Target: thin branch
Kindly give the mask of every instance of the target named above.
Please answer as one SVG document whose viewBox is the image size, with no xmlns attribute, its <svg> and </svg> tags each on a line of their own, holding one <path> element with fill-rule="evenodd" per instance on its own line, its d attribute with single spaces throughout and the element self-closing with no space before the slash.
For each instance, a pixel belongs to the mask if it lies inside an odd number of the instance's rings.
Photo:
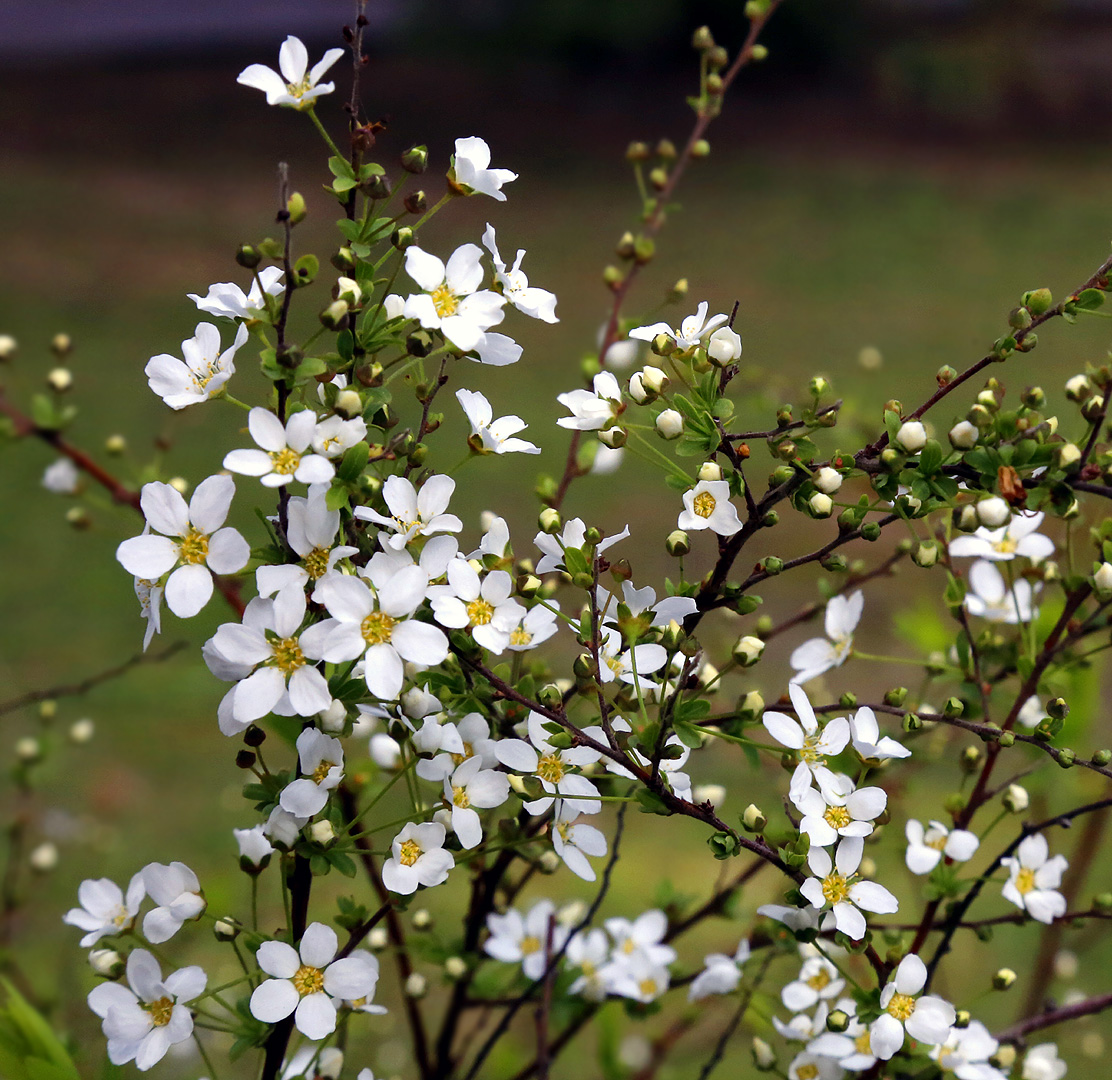
<svg viewBox="0 0 1112 1080">
<path fill-rule="evenodd" d="M 1020 1043 L 1032 1032 L 1064 1022 L 1104 1011 L 1112 1006 L 1112 993 L 1086 999 L 1072 1005 L 1042 1013 L 1019 1022 L 997 1034 L 997 1041 L 1004 1043 Z"/>
</svg>

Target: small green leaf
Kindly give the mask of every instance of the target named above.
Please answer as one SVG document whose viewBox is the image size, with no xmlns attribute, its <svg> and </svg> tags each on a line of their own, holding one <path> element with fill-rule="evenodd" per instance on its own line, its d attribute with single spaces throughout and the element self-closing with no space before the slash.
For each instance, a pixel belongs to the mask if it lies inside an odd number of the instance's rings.
<svg viewBox="0 0 1112 1080">
<path fill-rule="evenodd" d="M 366 467 L 369 455 L 369 446 L 364 440 L 350 447 L 345 453 L 337 470 L 337 476 L 346 483 L 354 483 Z"/>
</svg>

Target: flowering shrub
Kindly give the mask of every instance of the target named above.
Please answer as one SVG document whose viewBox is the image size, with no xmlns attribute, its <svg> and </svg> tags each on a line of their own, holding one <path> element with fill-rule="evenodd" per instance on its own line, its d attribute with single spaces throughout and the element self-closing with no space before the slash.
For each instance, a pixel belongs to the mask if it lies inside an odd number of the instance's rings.
<svg viewBox="0 0 1112 1080">
<path fill-rule="evenodd" d="M 475 242 L 437 255 L 426 223 L 462 198 L 504 200 L 515 176 L 478 136 L 458 138 L 439 202 L 413 187 L 431 155 L 414 145 L 393 174 L 373 158 L 374 128 L 362 115 L 358 85 L 364 21 L 348 32 L 356 72 L 343 151 L 322 119 L 338 48 L 314 65 L 296 37 L 285 40 L 277 72 L 255 63 L 238 80 L 310 120 L 329 148 L 330 192 L 343 213 L 327 289 L 318 257 L 296 251 L 306 204 L 280 168 L 279 237 L 238 249 L 242 278 L 189 297 L 213 321 L 145 367 L 150 388 L 171 409 L 232 407 L 246 412 L 246 436 L 191 493 L 155 479 L 130 492 L 62 436 L 68 417 L 45 398 L 30 418 L 5 401 L 15 434 L 42 436 L 63 454 L 43 483 L 67 491 L 83 470 L 146 522 L 116 553 L 139 597 L 146 649 L 165 617 L 192 618 L 218 596 L 234 613 L 203 646 L 204 664 L 228 687 L 214 719 L 246 772 L 244 827 L 234 831 L 247 894 L 233 915 L 211 913 L 200 878 L 181 861 L 142 867 L 125 887 L 107 878 L 85 881 L 66 916 L 100 981 L 89 994 L 112 1064 L 151 1069 L 178 1044 L 194 1038 L 209 1076 L 372 1077 L 361 1056 L 375 1039 L 383 954 L 412 1043 L 406 1075 L 442 1080 L 492 1075 L 494 1050 L 509 1076 L 548 1076 L 555 1058 L 610 1002 L 621 1001 L 631 1024 L 668 1009 L 679 1018 L 651 1044 L 652 1069 L 705 1014 L 718 1022 L 699 1075 L 710 1076 L 744 1028 L 756 1068 L 798 1080 L 846 1076 L 1037 1080 L 1065 1075 L 1054 1043 L 1026 1046 L 1033 1032 L 1107 1009 L 1112 994 L 1044 1008 L 1045 970 L 995 972 L 998 992 L 1025 978 L 1037 1004 L 995 1035 L 979 1017 L 980 991 L 942 986 L 962 939 L 1026 933 L 1110 917 L 1112 896 L 1079 905 L 1058 828 L 1112 806 L 1108 797 L 1031 816 L 1022 774 L 1048 762 L 1112 778 L 1108 750 L 1086 759 L 1063 743 L 1070 673 L 1108 632 L 1112 584 L 1112 520 L 1096 515 L 1088 537 L 1062 541 L 1089 501 L 1111 496 L 1112 451 L 1104 440 L 1110 367 L 1095 367 L 1068 384 L 1079 416 L 1051 417 L 1036 386 L 1006 404 L 1004 384 L 990 376 L 971 405 L 955 393 L 995 364 L 1021 370 L 1042 323 L 1076 318 L 1103 303 L 1112 258 L 1058 304 L 1045 288 L 1026 293 L 987 354 L 961 372 L 943 366 L 936 389 L 915 408 L 890 399 L 879 430 L 861 447 L 837 429 L 841 404 L 817 375 L 802 408 L 782 407 L 768 429 L 743 431 L 732 389 L 743 347 L 728 297 L 702 302 L 675 327 L 624 313 L 678 184 L 739 70 L 766 55 L 756 38 L 777 2 L 751 0 L 751 33 L 733 58 L 701 28 L 695 126 L 685 148 L 630 146 L 643 212 L 605 276 L 613 302 L 584 385 L 559 395 L 568 446 L 563 474 L 540 480 L 538 534 L 516 539 L 493 507 L 479 532 L 451 451 L 438 436 L 449 384 L 469 427 L 468 457 L 539 453 L 520 418 L 466 385 L 470 363 L 509 367 L 522 358 L 513 320 L 557 321 L 557 298 L 503 260 L 493 225 Z M 874 592 L 900 562 L 933 571 L 927 588 L 951 621 L 946 649 L 912 660 L 926 675 L 916 694 L 897 686 L 864 702 L 859 662 L 898 663 L 857 648 Z M 628 831 L 644 829 L 665 846 L 680 817 L 698 823 L 710 862 L 740 863 L 704 899 L 601 916 Z M 568 512 L 574 482 L 592 468 L 611 470 L 634 451 L 662 469 L 661 516 L 610 534 Z M 821 571 L 816 600 L 780 623 L 757 616 L 762 592 L 795 570 Z M 204 923 L 237 960 L 237 976 L 214 987 L 204 965 L 171 963 L 161 944 L 192 950 Z M 754 669 L 778 652 L 780 634 L 821 614 L 825 632 L 779 657 L 795 672 L 767 705 Z M 955 751 L 965 780 L 950 797 L 906 797 L 928 760 Z M 429 890 L 454 891 L 460 921 L 432 944 L 416 935 L 430 916 L 409 906 Z M 784 768 L 783 805 L 724 813 L 768 762 Z M 790 559 L 751 551 L 805 518 L 819 522 L 821 544 Z M 637 542 L 666 548 L 676 570 L 649 585 L 631 569 Z M 745 913 L 736 899 L 760 870 L 777 875 L 779 900 Z M 696 965 L 684 938 L 724 914 L 738 925 L 713 928 L 722 949 Z M 865 854 L 886 828 L 907 839 L 902 862 L 921 882 L 909 893 L 895 857 Z M 523 1009 L 536 1020 L 531 1051 L 502 1048 Z M 260 508 L 251 536 L 224 524 L 235 502 Z M 591 903 L 560 903 L 570 875 L 595 885 Z M 61 1076 L 77 1075 L 64 1049 L 39 1033 Z M 731 789 L 703 780 L 732 749 Z M 551 876 L 551 896 L 525 899 L 538 872 Z M 928 425 L 959 410 L 944 441 Z M 620 1062 L 601 1054 L 605 1075 L 626 1075 Z"/>
</svg>

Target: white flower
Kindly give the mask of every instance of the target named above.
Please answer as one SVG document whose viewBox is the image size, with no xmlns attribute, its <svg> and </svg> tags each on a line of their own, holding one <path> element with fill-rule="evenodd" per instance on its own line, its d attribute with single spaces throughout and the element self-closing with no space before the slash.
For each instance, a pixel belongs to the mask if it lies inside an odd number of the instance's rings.
<svg viewBox="0 0 1112 1080">
<path fill-rule="evenodd" d="M 256 318 L 267 309 L 264 297 L 278 297 L 285 291 L 281 279 L 284 273 L 281 267 L 269 266 L 261 269 L 251 287 L 250 292 L 245 294 L 239 285 L 229 282 L 213 284 L 205 297 L 188 293 L 188 298 L 194 301 L 199 310 L 211 315 L 233 319 L 238 318 L 248 320 Z"/>
<path fill-rule="evenodd" d="M 331 627 L 321 646 L 322 658 L 328 662 L 339 663 L 364 657 L 364 680 L 372 694 L 380 700 L 389 701 L 397 698 L 405 682 L 405 661 L 429 667 L 441 663 L 448 655 L 448 641 L 442 630 L 412 617 L 425 598 L 428 575 L 420 566 L 412 565 L 386 575 L 370 567 L 372 589 L 360 578 L 338 575 L 322 580 L 313 597 L 325 605 L 333 617 Z"/>
<path fill-rule="evenodd" d="M 749 957 L 750 950 L 749 941 L 743 938 L 733 956 L 722 954 L 710 954 L 704 957 L 704 970 L 697 975 L 689 987 L 688 1001 L 697 1001 L 713 994 L 728 994 L 733 992 L 740 982 L 741 968 Z"/>
<path fill-rule="evenodd" d="M 207 978 L 201 967 L 193 966 L 180 969 L 163 980 L 158 962 L 147 950 L 137 949 L 129 954 L 126 971 L 130 990 L 117 982 L 105 982 L 94 988 L 88 996 L 89 1008 L 103 1019 L 102 1029 L 108 1040 L 109 1059 L 116 1066 L 132 1061 L 140 1071 L 148 1070 L 165 1056 L 170 1047 L 190 1038 L 193 1033 L 193 1017 L 186 1004 L 199 996 L 205 989 Z"/>
<path fill-rule="evenodd" d="M 668 928 L 668 921 L 664 911 L 652 908 L 631 921 L 619 916 L 605 920 L 605 926 L 614 942 L 612 956 L 617 960 L 627 960 L 639 956 L 646 958 L 651 964 L 663 966 L 672 963 L 676 958 L 675 950 L 662 942 Z"/>
<path fill-rule="evenodd" d="M 889 1060 L 903 1046 L 905 1034 L 918 1041 L 929 1044 L 944 1044 L 947 1040 L 956 1017 L 955 1011 L 949 1003 L 936 996 L 914 997 L 922 990 L 927 978 L 926 966 L 920 957 L 913 953 L 904 957 L 895 971 L 894 978 L 882 990 L 880 1002 L 883 1014 L 870 1025 L 870 1044 L 873 1053 L 882 1060 Z"/>
<path fill-rule="evenodd" d="M 896 740 L 887 736 L 881 737 L 878 724 L 873 710 L 862 706 L 850 720 L 850 727 L 853 747 L 863 760 L 870 762 L 911 756 L 911 751 Z"/>
<path fill-rule="evenodd" d="M 296 817 L 310 818 L 321 811 L 328 801 L 328 793 L 342 781 L 344 773 L 344 757 L 342 745 L 338 739 L 324 734 L 314 728 L 305 728 L 298 737 L 296 744 L 299 756 L 301 777 L 294 780 L 282 790 L 279 803 L 282 809 Z"/>
<path fill-rule="evenodd" d="M 858 590 L 848 597 L 840 595 L 831 598 L 826 606 L 824 622 L 827 637 L 810 639 L 796 648 L 791 655 L 789 662 L 796 672 L 791 681 L 795 683 L 805 683 L 833 668 L 841 665 L 850 654 L 853 642 L 853 634 L 862 616 L 864 599 L 862 590 Z"/>
<path fill-rule="evenodd" d="M 378 958 L 368 951 L 363 949 L 357 949 L 350 955 L 363 964 L 366 972 L 366 980 L 365 987 L 369 982 L 369 988 L 358 998 L 346 999 L 345 1004 L 353 1010 L 368 1014 L 379 1015 L 387 1013 L 388 1009 L 384 1006 L 374 1004 L 373 999 L 380 973 L 380 967 Z"/>
<path fill-rule="evenodd" d="M 463 761 L 450 776 L 443 779 L 444 797 L 451 807 L 452 828 L 464 849 L 476 848 L 482 839 L 482 825 L 476 808 L 485 809 L 501 806 L 508 799 L 510 789 L 509 780 L 505 773 L 483 768 L 481 758 L 473 756 Z"/>
<path fill-rule="evenodd" d="M 842 475 L 835 469 L 825 465 L 817 471 L 813 478 L 813 482 L 818 490 L 827 495 L 834 495 L 840 488 L 843 481 Z"/>
<path fill-rule="evenodd" d="M 453 166 L 456 182 L 471 193 L 481 193 L 500 201 L 506 201 L 506 196 L 500 191 L 503 185 L 517 179 L 517 174 L 509 170 L 490 168 L 491 155 L 487 143 L 479 136 L 456 139 Z"/>
<path fill-rule="evenodd" d="M 570 870 L 584 881 L 596 881 L 596 873 L 586 857 L 601 857 L 606 855 L 608 848 L 606 838 L 600 830 L 584 823 L 574 823 L 570 820 L 564 820 L 564 814 L 573 819 L 581 813 L 574 800 L 562 803 L 552 827 L 551 838 L 555 852 Z"/>
<path fill-rule="evenodd" d="M 821 847 L 829 846 L 840 837 L 854 836 L 863 837 L 873 833 L 872 821 L 884 811 L 887 803 L 886 793 L 879 787 L 859 788 L 845 795 L 834 792 L 822 792 L 809 786 L 793 801 L 803 816 L 798 831 L 809 836 L 811 844 Z"/>
<path fill-rule="evenodd" d="M 337 1001 L 356 1000 L 374 992 L 374 982 L 364 961 L 351 956 L 332 961 L 339 947 L 335 931 L 322 923 L 312 923 L 305 931 L 297 949 L 282 941 L 264 941 L 257 951 L 256 960 L 262 970 L 272 976 L 255 989 L 250 999 L 250 1010 L 254 1018 L 273 1025 L 293 1013 L 297 1029 L 309 1039 L 319 1040 L 334 1032 L 336 1025 Z"/>
<path fill-rule="evenodd" d="M 415 892 L 418 886 L 433 887 L 445 881 L 451 868 L 455 865 L 454 856 L 443 848 L 446 831 L 443 825 L 436 822 L 407 823 L 392 841 L 392 857 L 382 865 L 382 881 L 390 891 L 407 895 Z"/>
<path fill-rule="evenodd" d="M 134 590 L 140 605 L 140 614 L 147 624 L 144 634 L 143 651 L 147 650 L 154 635 L 161 632 L 161 606 L 165 588 L 155 582 L 145 578 L 136 576 L 134 580 Z M 149 526 L 145 531 L 149 534 Z"/>
<path fill-rule="evenodd" d="M 623 447 L 613 448 L 596 441 L 594 454 L 588 472 L 592 475 L 609 475 L 615 472 L 620 466 L 626 452 Z"/>
<path fill-rule="evenodd" d="M 329 707 L 332 700 L 326 679 L 312 661 L 320 660 L 327 627 L 320 622 L 299 635 L 298 631 L 306 612 L 305 594 L 299 589 L 280 590 L 274 600 L 258 598 L 251 601 L 244 613 L 243 622 L 222 624 L 210 642 L 211 649 L 230 664 L 243 666 L 249 673 L 230 690 L 231 729 L 223 732 L 232 736 L 277 709 L 282 716 L 291 712 L 308 718 Z"/>
<path fill-rule="evenodd" d="M 556 296 L 549 291 L 529 286 L 527 277 L 520 267 L 526 251 L 518 249 L 513 267 L 507 270 L 498 250 L 494 228 L 488 223 L 482 239 L 483 245 L 490 251 L 496 272 L 496 279 L 506 299 L 516 308 L 531 317 L 550 323 L 555 323 L 559 321 L 555 314 Z"/>
<path fill-rule="evenodd" d="M 494 751 L 495 742 L 490 736 L 489 723 L 478 713 L 470 713 L 457 723 L 438 723 L 435 717 L 427 717 L 421 729 L 413 737 L 413 746 L 421 753 L 435 753 L 434 758 L 418 760 L 415 771 L 424 779 L 439 783 L 451 774 L 454 768 L 473 758 L 479 760 L 484 768 L 489 768 L 499 763 Z"/>
<path fill-rule="evenodd" d="M 557 395 L 557 400 L 572 412 L 573 416 L 560 418 L 556 421 L 560 427 L 577 430 L 599 430 L 606 426 L 619 414 L 622 403 L 622 393 L 616 377 L 610 372 L 603 371 L 594 376 L 592 382 L 593 390 L 578 389 Z"/>
<path fill-rule="evenodd" d="M 1009 590 L 1003 576 L 990 561 L 979 559 L 968 570 L 969 589 L 964 600 L 964 605 L 971 615 L 981 617 L 991 622 L 1000 622 L 1012 625 L 1029 622 L 1037 615 L 1037 608 L 1034 603 L 1035 593 L 1031 584 L 1025 577 L 1015 581 L 1013 588 Z"/>
<path fill-rule="evenodd" d="M 455 629 L 467 628 L 476 643 L 496 654 L 501 653 L 508 646 L 511 632 L 525 614 L 525 609 L 513 596 L 513 580 L 506 571 L 491 571 L 482 579 L 469 561 L 457 557 L 447 567 L 448 586 L 431 586 L 429 591 L 434 617 L 443 626 Z"/>
<path fill-rule="evenodd" d="M 580 814 L 599 814 L 601 807 L 597 790 L 590 781 L 569 769 L 594 763 L 599 760 L 600 753 L 586 746 L 556 749 L 549 743 L 544 726 L 544 718 L 535 712 L 530 712 L 527 725 L 530 742 L 519 739 L 502 739 L 495 744 L 494 751 L 499 761 L 508 768 L 520 774 L 535 774 L 540 780 L 543 788 L 553 796 L 571 797 Z M 525 802 L 523 806 L 530 814 L 539 814 L 548 810 L 554 800 L 551 796 Z M 605 737 L 599 727 L 583 729 L 586 734 Z"/>
<path fill-rule="evenodd" d="M 404 309 L 404 317 L 415 319 L 426 329 L 439 329 L 450 342 L 462 352 L 469 352 L 477 348 L 485 332 L 503 320 L 505 299 L 491 290 L 480 289 L 485 275 L 480 261 L 482 253 L 478 245 L 466 244 L 456 249 L 446 264 L 441 259 L 413 245 L 407 249 L 405 267 L 407 274 L 424 292 L 408 296 Z"/>
<path fill-rule="evenodd" d="M 684 493 L 682 497 L 685 509 L 679 514 L 676 527 L 688 531 L 693 531 L 709 529 L 722 536 L 732 536 L 743 527 L 736 509 L 730 501 L 729 485 L 727 481 L 700 481 L 694 488 Z"/>
<path fill-rule="evenodd" d="M 649 1003 L 662 995 L 669 988 L 670 978 L 668 970 L 663 964 L 655 962 L 647 955 L 641 952 L 637 952 L 619 962 L 608 965 L 609 971 L 607 977 L 609 981 L 611 993 L 644 1003 Z"/>
<path fill-rule="evenodd" d="M 538 604 L 530 609 L 510 631 L 507 647 L 510 651 L 519 652 L 535 648 L 556 633 L 559 625 L 557 621 L 558 602 L 548 600 L 547 604 Z"/>
<path fill-rule="evenodd" d="M 804 960 L 798 977 L 784 986 L 781 991 L 781 1001 L 785 1007 L 795 1013 L 811 1008 L 822 1001 L 828 1001 L 837 997 L 845 987 L 845 979 L 840 977 L 836 966 L 824 956 L 816 954 L 813 949 L 801 948 Z"/>
<path fill-rule="evenodd" d="M 799 720 L 775 711 L 764 711 L 762 722 L 768 733 L 782 745 L 797 752 L 800 760 L 793 774 L 788 795 L 794 801 L 812 784 L 812 775 L 824 792 L 845 795 L 852 791 L 852 782 L 846 777 L 834 773 L 826 767 L 825 757 L 839 754 L 848 744 L 850 736 L 850 722 L 844 717 L 832 719 L 820 730 L 814 711 L 806 694 L 798 684 L 789 684 L 789 694 Z"/>
<path fill-rule="evenodd" d="M 365 438 L 367 431 L 366 422 L 360 417 L 346 419 L 334 414 L 316 425 L 312 440 L 312 445 L 315 452 L 328 458 L 339 457 L 348 449 Z"/>
<path fill-rule="evenodd" d="M 589 1001 L 602 1002 L 609 993 L 608 971 L 609 943 L 605 931 L 600 928 L 593 928 L 573 935 L 569 941 L 565 955 L 568 966 L 579 969 L 580 973 L 568 988 L 568 994 L 581 996 Z"/>
<path fill-rule="evenodd" d="M 539 575 L 566 568 L 564 562 L 564 550 L 569 547 L 582 549 L 586 541 L 586 527 L 581 518 L 573 518 L 565 523 L 562 533 L 557 537 L 541 532 L 534 537 L 534 543 L 543 553 L 535 572 Z M 600 555 L 617 542 L 629 536 L 629 530 L 627 525 L 621 533 L 603 538 L 594 548 L 596 555 Z"/>
<path fill-rule="evenodd" d="M 224 459 L 224 467 L 230 471 L 259 478 L 265 487 L 280 487 L 294 480 L 307 484 L 330 482 L 334 475 L 334 465 L 323 456 L 307 451 L 316 433 L 317 422 L 315 414 L 307 409 L 291 415 L 285 425 L 267 409 L 255 406 L 248 414 L 248 430 L 260 449 L 239 449 L 229 452 Z"/>
<path fill-rule="evenodd" d="M 787 1080 L 842 1080 L 844 1073 L 840 1064 L 834 1059 L 805 1050 L 796 1055 L 789 1064 L 787 1074 Z"/>
<path fill-rule="evenodd" d="M 261 64 L 252 64 L 238 75 L 237 83 L 263 91 L 269 105 L 289 106 L 301 110 L 312 108 L 316 98 L 335 89 L 333 82 L 318 85 L 320 79 L 343 55 L 344 50 L 337 48 L 330 49 L 312 69 L 308 69 L 308 54 L 304 45 L 298 38 L 291 35 L 286 38 L 279 51 L 279 67 L 281 74 Z"/>
<path fill-rule="evenodd" d="M 233 829 L 233 834 L 238 846 L 241 864 L 263 869 L 276 849 L 265 836 L 264 826 L 260 824 L 248 829 Z"/>
<path fill-rule="evenodd" d="M 661 411 L 656 417 L 654 425 L 656 432 L 666 440 L 673 440 L 680 437 L 684 430 L 684 421 L 681 413 L 674 409 L 669 408 Z"/>
<path fill-rule="evenodd" d="M 678 329 L 672 329 L 667 323 L 661 322 L 629 330 L 628 338 L 651 342 L 658 334 L 664 334 L 673 339 L 681 352 L 689 351 L 699 345 L 703 339 L 728 322 L 728 316 L 720 314 L 707 319 L 708 304 L 704 301 L 699 304 L 696 314 L 686 317 L 682 320 Z"/>
<path fill-rule="evenodd" d="M 877 1060 L 871 1049 L 869 1030 L 856 1016 L 856 1002 L 851 998 L 840 998 L 833 1007 L 846 1013 L 850 1021 L 842 1034 L 824 1031 L 808 1043 L 807 1051 L 835 1059 L 844 1068 L 856 1072 L 871 1068 Z"/>
<path fill-rule="evenodd" d="M 1093 577 L 1094 585 L 1099 592 L 1106 594 L 1112 591 L 1112 563 L 1105 561 L 1100 566 L 1095 572 Z"/>
<path fill-rule="evenodd" d="M 1021 1076 L 1021 1080 L 1059 1080 L 1066 1075 L 1067 1069 L 1066 1065 L 1058 1056 L 1056 1043 L 1043 1043 L 1033 1046 L 1028 1050 L 1024 1059 Z"/>
<path fill-rule="evenodd" d="M 976 835 L 966 830 L 956 829 L 951 831 L 942 823 L 932 820 L 926 832 L 918 820 L 909 820 L 906 825 L 905 832 L 908 843 L 906 854 L 906 865 L 911 872 L 920 875 L 930 873 L 944 856 L 954 861 L 964 862 L 973 857 L 979 846 L 979 840 Z"/>
<path fill-rule="evenodd" d="M 357 507 L 353 514 L 358 518 L 371 521 L 392 530 L 394 534 L 381 541 L 389 550 L 400 551 L 414 538 L 442 532 L 460 532 L 463 524 L 457 516 L 445 513 L 455 488 L 455 481 L 444 475 L 438 474 L 427 478 L 418 492 L 410 481 L 398 475 L 391 475 L 383 485 L 382 494 L 391 515 L 386 517 L 368 507 Z"/>
<path fill-rule="evenodd" d="M 525 440 L 511 437 L 528 426 L 519 416 L 511 415 L 494 420 L 492 406 L 482 393 L 461 389 L 455 392 L 473 431 L 469 443 L 483 452 L 499 454 L 518 452 L 533 454 L 540 454 L 540 448 Z"/>
<path fill-rule="evenodd" d="M 1047 713 L 1037 695 L 1031 695 L 1024 703 L 1017 716 L 1017 723 L 1029 728 L 1034 728 L 1046 717 Z"/>
<path fill-rule="evenodd" d="M 213 590 L 212 573 L 229 574 L 241 570 L 250 558 L 250 547 L 236 529 L 223 527 L 234 493 L 234 482 L 229 476 L 217 475 L 208 478 L 198 485 L 187 508 L 184 498 L 169 484 L 155 482 L 144 485 L 141 494 L 141 507 L 149 526 L 162 535 L 146 534 L 123 541 L 117 549 L 117 558 L 130 574 L 152 581 L 173 570 L 165 585 L 165 602 L 177 616 L 184 618 L 195 616 L 210 599 Z"/>
<path fill-rule="evenodd" d="M 934 1048 L 929 1054 L 944 1071 L 953 1073 L 957 1080 L 1008 1080 L 1004 1073 L 990 1064 L 989 1059 L 998 1051 L 999 1045 L 981 1021 L 971 1021 L 966 1028 L 955 1028 L 945 1043 Z"/>
<path fill-rule="evenodd" d="M 1020 844 L 1015 856 L 1002 859 L 1001 864 L 1009 870 L 1009 879 L 1003 887 L 1003 897 L 1039 921 L 1048 924 L 1066 913 L 1066 900 L 1057 890 L 1068 862 L 1061 854 L 1048 859 L 1048 846 L 1045 836 L 1040 833 L 1026 837 Z"/>
<path fill-rule="evenodd" d="M 160 354 L 151 358 L 144 369 L 151 390 L 173 409 L 180 410 L 194 404 L 206 401 L 221 392 L 225 384 L 235 371 L 234 358 L 237 351 L 246 342 L 248 335 L 247 327 L 241 323 L 232 346 L 221 353 L 220 331 L 212 323 L 200 323 L 195 327 L 195 336 L 182 342 L 183 361 L 169 354 Z"/>
<path fill-rule="evenodd" d="M 694 598 L 683 596 L 666 596 L 657 603 L 655 590 L 650 586 L 636 589 L 631 580 L 622 581 L 622 601 L 634 617 L 648 611 L 653 615 L 650 625 L 654 627 L 666 627 L 674 620 L 682 625 L 684 619 L 698 609 Z M 617 618 L 616 611 L 611 611 L 612 606 L 616 609 L 617 599 L 600 586 L 597 596 L 599 608 L 604 621 L 613 621 Z"/>
<path fill-rule="evenodd" d="M 72 494 L 76 492 L 79 480 L 79 473 L 77 468 L 69 458 L 63 457 L 58 459 L 45 469 L 41 481 L 43 487 L 48 491 L 55 494 Z"/>
<path fill-rule="evenodd" d="M 83 949 L 95 945 L 103 936 L 122 933 L 132 927 L 146 893 L 141 871 L 131 878 L 126 894 L 109 878 L 83 880 L 78 889 L 79 907 L 71 909 L 63 916 L 63 921 L 87 932 L 79 943 Z"/>
<path fill-rule="evenodd" d="M 723 326 L 712 333 L 706 346 L 708 356 L 713 360 L 722 365 L 728 364 L 740 358 L 743 349 L 741 336 L 728 326 Z"/>
<path fill-rule="evenodd" d="M 599 652 L 599 677 L 603 684 L 617 680 L 636 686 L 654 686 L 653 680 L 647 680 L 643 677 L 659 670 L 667 661 L 667 652 L 662 645 L 654 643 L 638 644 L 628 649 L 624 648 L 622 633 L 616 626 L 606 625 L 601 628 L 601 638 Z"/>
<path fill-rule="evenodd" d="M 523 974 L 532 981 L 542 977 L 550 957 L 560 951 L 567 937 L 567 928 L 559 924 L 553 903 L 548 900 L 540 900 L 523 916 L 515 909 L 511 908 L 504 915 L 490 914 L 486 923 L 490 935 L 484 944 L 484 951 L 495 959 L 508 963 L 521 963 Z"/>
<path fill-rule="evenodd" d="M 309 818 L 299 817 L 291 814 L 276 805 L 271 812 L 266 823 L 263 827 L 264 835 L 278 845 L 287 850 L 292 849 L 302 828 L 307 824 Z"/>
<path fill-rule="evenodd" d="M 1024 557 L 1037 564 L 1053 554 L 1054 542 L 1036 531 L 1042 523 L 1044 516 L 1042 512 L 1030 514 L 1016 514 L 1005 527 L 993 529 L 982 527 L 972 534 L 959 536 L 950 542 L 949 549 L 951 555 L 957 557 L 972 557 L 994 561 L 1010 561 L 1018 557 Z"/>
<path fill-rule="evenodd" d="M 857 871 L 863 854 L 863 839 L 856 837 L 841 839 L 836 849 L 833 861 L 825 848 L 811 848 L 808 857 L 808 865 L 813 875 L 802 884 L 800 891 L 815 909 L 823 909 L 828 903 L 832 906 L 837 928 L 855 940 L 859 940 L 864 936 L 867 921 L 858 909 L 887 915 L 898 910 L 898 901 L 886 888 L 874 882 L 857 880 Z"/>
<path fill-rule="evenodd" d="M 927 440 L 926 430 L 921 421 L 907 421 L 902 424 L 896 435 L 896 441 L 905 450 L 910 453 L 916 453 L 923 448 Z"/>
<path fill-rule="evenodd" d="M 188 866 L 180 862 L 174 862 L 170 864 L 151 863 L 142 870 L 144 884 L 147 894 L 159 905 L 146 914 L 143 921 L 143 933 L 152 944 L 159 944 L 168 940 L 178 931 L 185 922 L 199 918 L 207 906 L 196 875 Z"/>
</svg>

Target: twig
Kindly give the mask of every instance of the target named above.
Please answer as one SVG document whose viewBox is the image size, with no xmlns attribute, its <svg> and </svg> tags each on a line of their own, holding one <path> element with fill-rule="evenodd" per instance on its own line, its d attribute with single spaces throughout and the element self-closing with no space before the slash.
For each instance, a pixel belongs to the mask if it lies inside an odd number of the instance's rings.
<svg viewBox="0 0 1112 1080">
<path fill-rule="evenodd" d="M 1039 1014 L 1017 1023 L 997 1034 L 997 1040 L 1004 1043 L 1021 1043 L 1031 1032 L 1085 1016 L 1101 1012 L 1112 1006 L 1112 993 L 1086 999 L 1075 1004 Z"/>
</svg>

